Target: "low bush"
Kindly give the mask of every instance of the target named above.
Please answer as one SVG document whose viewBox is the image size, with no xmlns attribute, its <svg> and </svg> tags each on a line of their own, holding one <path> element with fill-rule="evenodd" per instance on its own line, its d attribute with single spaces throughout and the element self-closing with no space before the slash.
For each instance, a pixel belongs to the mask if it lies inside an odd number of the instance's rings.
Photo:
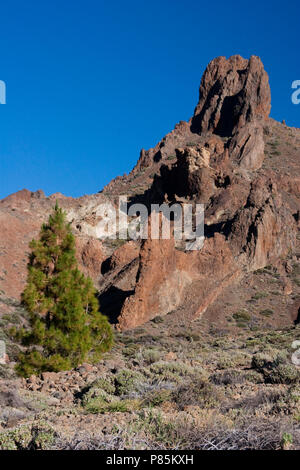
<svg viewBox="0 0 300 470">
<path fill-rule="evenodd" d="M 300 378 L 299 371 L 293 364 L 288 362 L 288 357 L 286 353 L 282 353 L 278 354 L 274 357 L 267 355 L 263 353 L 258 353 L 253 356 L 252 361 L 252 367 L 262 373 L 266 383 L 281 384 L 292 384 L 298 382 Z"/>
</svg>

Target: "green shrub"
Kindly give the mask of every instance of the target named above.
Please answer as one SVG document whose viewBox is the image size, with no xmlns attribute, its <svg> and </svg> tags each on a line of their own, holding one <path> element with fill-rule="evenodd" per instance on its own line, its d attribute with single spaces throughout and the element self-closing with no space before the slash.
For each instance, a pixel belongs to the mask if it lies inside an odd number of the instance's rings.
<svg viewBox="0 0 300 470">
<path fill-rule="evenodd" d="M 133 429 L 135 436 L 137 432 L 142 431 L 144 435 L 149 436 L 150 441 L 161 444 L 168 449 L 180 448 L 180 444 L 182 443 L 182 439 L 179 435 L 179 431 L 174 422 L 169 422 L 163 418 L 161 414 L 153 410 L 148 411 L 141 411 L 139 414 L 139 418 L 135 425 Z"/>
<path fill-rule="evenodd" d="M 295 383 L 300 380 L 299 379 L 299 372 L 296 367 L 292 364 L 280 364 L 274 368 L 271 372 L 271 373 L 267 375 L 268 382 L 276 384 L 291 384 Z"/>
<path fill-rule="evenodd" d="M 265 298 L 269 295 L 266 292 L 262 291 L 260 292 L 258 292 L 254 294 L 250 300 L 250 301 L 254 301 L 259 300 L 263 298 Z"/>
<path fill-rule="evenodd" d="M 251 319 L 251 315 L 245 311 L 243 310 L 241 310 L 233 314 L 233 318 L 236 322 L 240 322 L 244 323 L 245 322 L 249 322 Z"/>
<path fill-rule="evenodd" d="M 240 371 L 236 370 L 227 370 L 229 371 L 219 372 L 214 374 L 210 377 L 210 381 L 216 385 L 224 385 L 235 384 L 239 384 L 243 383 L 246 379 L 244 374 Z"/>
<path fill-rule="evenodd" d="M 172 399 L 172 390 L 168 389 L 161 389 L 161 390 L 149 392 L 145 398 L 143 402 L 144 405 L 157 407 L 167 401 L 171 401 Z"/>
<path fill-rule="evenodd" d="M 286 415 L 293 415 L 297 418 L 300 414 L 300 384 L 298 383 L 290 386 L 287 392 L 282 395 L 281 399 L 278 400 L 274 406 L 273 411 L 276 413 L 282 413 Z"/>
<path fill-rule="evenodd" d="M 137 355 L 141 347 L 139 344 L 131 343 L 131 342 L 122 350 L 122 354 L 127 357 L 131 358 L 135 358 Z"/>
<path fill-rule="evenodd" d="M 112 395 L 115 393 L 116 389 L 113 378 L 109 376 L 110 377 L 105 378 L 101 378 L 96 380 L 90 385 L 90 389 L 100 389 L 107 393 L 108 394 Z"/>
<path fill-rule="evenodd" d="M 187 146 L 188 146 L 192 147 L 197 145 L 197 143 L 190 141 L 191 142 L 187 142 L 186 145 Z"/>
<path fill-rule="evenodd" d="M 167 381 L 180 382 L 181 378 L 185 376 L 193 374 L 193 369 L 189 366 L 179 361 L 175 362 L 160 361 L 150 366 L 150 372 L 158 376 L 161 381 Z"/>
<path fill-rule="evenodd" d="M 102 403 L 110 403 L 115 398 L 101 388 L 96 386 L 92 386 L 82 391 L 84 392 L 83 393 L 81 400 L 82 405 L 86 408 L 90 406 L 91 403 L 97 403 L 98 401 Z"/>
<path fill-rule="evenodd" d="M 289 449 L 290 447 L 293 443 L 293 436 L 291 434 L 287 433 L 283 433 L 281 441 L 281 445 L 282 449 Z"/>
<path fill-rule="evenodd" d="M 149 365 L 159 361 L 161 357 L 161 353 L 159 350 L 155 349 L 146 349 L 141 352 L 142 358 L 145 363 Z"/>
<path fill-rule="evenodd" d="M 51 428 L 47 422 L 39 421 L 29 425 L 22 425 L 12 430 L 0 432 L 0 450 L 46 450 L 50 448 L 53 443 L 56 436 L 55 431 Z"/>
<path fill-rule="evenodd" d="M 84 409 L 87 413 L 91 413 L 96 414 L 101 413 L 128 412 L 132 410 L 140 408 L 140 401 L 138 400 L 129 399 L 125 400 L 121 400 L 115 397 L 111 400 L 107 401 L 104 396 L 99 396 L 92 398 L 87 401 L 83 403 Z"/>
<path fill-rule="evenodd" d="M 286 353 L 276 354 L 278 355 L 274 357 L 260 353 L 258 353 L 253 356 L 252 361 L 252 367 L 262 373 L 266 383 L 281 384 L 293 384 L 298 382 L 300 378 L 299 372 L 296 367 L 292 364 L 287 362 L 287 357 Z"/>
<path fill-rule="evenodd" d="M 183 410 L 186 406 L 191 405 L 199 406 L 202 408 L 212 408 L 217 407 L 220 402 L 221 398 L 221 392 L 217 389 L 215 385 L 204 380 L 199 379 L 198 381 L 197 379 L 190 383 L 186 383 L 177 389 L 177 391 L 173 393 L 173 398 L 179 408 L 179 409 Z"/>
<path fill-rule="evenodd" d="M 115 375 L 115 387 L 117 396 L 126 395 L 132 392 L 136 391 L 138 383 L 142 382 L 144 378 L 143 377 L 139 372 L 136 372 L 129 369 L 124 369 Z"/>
<path fill-rule="evenodd" d="M 273 315 L 274 313 L 274 311 L 270 309 L 265 309 L 261 311 L 260 310 L 260 314 L 264 316 L 268 316 L 266 317 Z"/>
</svg>

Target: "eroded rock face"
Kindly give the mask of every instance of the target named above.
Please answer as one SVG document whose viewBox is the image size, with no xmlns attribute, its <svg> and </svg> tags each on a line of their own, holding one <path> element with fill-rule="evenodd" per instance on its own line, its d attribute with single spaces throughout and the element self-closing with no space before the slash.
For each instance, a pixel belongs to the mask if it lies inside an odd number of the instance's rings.
<svg viewBox="0 0 300 470">
<path fill-rule="evenodd" d="M 174 168 L 173 174 L 170 174 L 170 180 L 173 179 L 172 186 L 175 194 L 180 195 L 186 195 L 190 196 L 195 194 L 202 195 L 203 200 L 207 201 L 212 193 L 214 192 L 214 171 L 210 166 L 210 150 L 200 145 L 193 147 L 180 148 L 176 150 L 178 161 L 177 165 Z"/>
<path fill-rule="evenodd" d="M 238 164 L 242 169 L 255 170 L 261 168 L 264 158 L 264 152 L 265 148 L 264 143 L 262 126 L 258 125 L 255 123 L 249 123 L 236 131 L 232 138 L 229 145 L 229 154 L 231 155 L 232 161 Z"/>
<path fill-rule="evenodd" d="M 131 263 L 135 259 L 139 256 L 139 245 L 133 241 L 129 241 L 121 246 L 122 247 L 117 248 L 109 258 L 106 258 L 105 262 L 101 265 L 101 270 L 103 274 L 117 270 L 121 270 L 125 266 Z"/>
<path fill-rule="evenodd" d="M 82 237 L 77 236 L 76 239 L 76 255 L 82 271 L 86 275 L 90 276 L 96 284 L 99 279 L 101 272 L 101 266 L 103 262 L 107 257 L 107 254 L 104 248 L 102 242 L 94 238 Z"/>
<path fill-rule="evenodd" d="M 260 59 L 254 55 L 248 60 L 244 59 L 240 56 L 236 55 L 229 58 L 219 57 L 210 62 L 203 76 L 200 87 L 200 95 L 199 102 L 195 110 L 192 122 L 192 129 L 198 133 L 212 132 L 225 137 L 231 137 L 235 132 L 243 127 L 248 123 L 267 119 L 269 115 L 271 104 L 270 91 L 267 74 Z"/>
<path fill-rule="evenodd" d="M 262 176 L 255 179 L 252 184 L 246 206 L 241 210 L 239 210 L 233 223 L 229 239 L 232 245 L 233 251 L 237 251 L 240 256 L 240 262 L 243 262 L 246 268 L 253 271 L 273 263 L 278 259 L 287 255 L 287 251 L 295 249 L 296 236 L 297 230 L 295 221 L 288 207 L 284 204 L 278 191 L 277 186 L 272 177 Z"/>
<path fill-rule="evenodd" d="M 214 238 L 207 239 L 202 250 L 185 253 L 175 249 L 174 237 L 169 240 L 146 240 L 141 248 L 140 261 L 135 292 L 125 300 L 118 322 L 120 329 L 124 330 L 132 328 L 142 324 L 158 315 L 164 315 L 187 302 L 191 311 L 186 313 L 191 319 L 201 316 L 226 285 L 240 275 L 239 269 L 235 262 L 232 254 L 222 235 L 216 234 Z M 190 301 L 194 294 L 195 287 L 197 291 L 197 303 L 192 306 Z"/>
<path fill-rule="evenodd" d="M 22 190 L 0 201 L 0 288 L 7 296 L 19 299 L 26 283 L 28 255 L 30 251 L 29 244 L 31 240 L 38 237 L 42 223 L 46 222 L 56 202 L 67 212 L 68 219 L 71 223 L 76 239 L 77 257 L 80 269 L 92 278 L 97 285 L 100 275 L 102 262 L 107 258 L 108 254 L 101 242 L 94 236 L 88 234 L 96 232 L 95 227 L 98 219 L 95 215 L 95 208 L 105 199 L 100 195 L 87 196 L 77 199 L 70 198 L 59 194 L 48 197 L 41 191 L 33 192 Z"/>
</svg>

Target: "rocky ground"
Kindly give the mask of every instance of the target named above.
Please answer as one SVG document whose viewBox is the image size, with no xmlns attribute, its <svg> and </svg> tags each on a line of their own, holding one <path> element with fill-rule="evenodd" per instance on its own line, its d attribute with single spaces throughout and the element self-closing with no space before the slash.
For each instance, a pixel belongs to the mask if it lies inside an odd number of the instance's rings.
<svg viewBox="0 0 300 470">
<path fill-rule="evenodd" d="M 299 368 L 292 363 L 293 342 L 300 339 L 300 326 L 288 326 L 279 330 L 268 325 L 258 328 L 243 310 L 227 317 L 228 329 L 200 319 L 189 325 L 175 314 L 159 317 L 130 332 L 117 333 L 114 349 L 95 365 L 83 364 L 75 370 L 57 373 L 46 373 L 26 379 L 16 378 L 12 364 L 0 366 L 0 449 L 255 449 L 300 449 L 300 407 Z M 14 305 L 14 312 L 8 316 L 16 322 L 23 321 L 20 308 Z M 232 334 L 232 322 L 236 324 L 239 334 Z M 18 346 L 10 344 L 9 353 Z"/>
</svg>

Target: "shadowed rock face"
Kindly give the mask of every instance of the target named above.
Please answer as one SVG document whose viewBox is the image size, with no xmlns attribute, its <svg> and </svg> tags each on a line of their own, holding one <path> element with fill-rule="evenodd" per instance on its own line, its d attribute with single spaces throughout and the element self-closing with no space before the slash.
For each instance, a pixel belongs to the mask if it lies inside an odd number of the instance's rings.
<svg viewBox="0 0 300 470">
<path fill-rule="evenodd" d="M 232 160 L 238 163 L 242 168 L 255 170 L 261 167 L 264 156 L 264 146 L 262 124 L 269 116 L 271 105 L 271 97 L 268 76 L 259 57 L 253 56 L 247 61 L 239 56 L 232 56 L 227 61 L 225 57 L 214 59 L 208 66 L 203 76 L 200 87 L 200 98 L 192 119 L 191 128 L 193 132 L 200 133 L 211 132 L 220 136 L 231 138 L 228 147 Z"/>
<path fill-rule="evenodd" d="M 101 309 L 123 330 L 133 328 L 159 315 L 164 315 L 172 311 L 182 311 L 184 316 L 192 320 L 203 315 L 229 285 L 267 264 L 279 264 L 289 252 L 295 252 L 296 236 L 300 221 L 300 183 L 299 160 L 291 158 L 284 166 L 294 165 L 287 176 L 283 165 L 281 169 L 273 168 L 265 155 L 269 150 L 265 148 L 266 134 L 274 124 L 269 118 L 270 106 L 270 90 L 267 75 L 259 58 L 254 56 L 247 60 L 237 55 L 228 59 L 221 57 L 214 59 L 208 66 L 201 81 L 199 101 L 189 122 L 181 122 L 151 150 L 141 152 L 140 159 L 130 175 L 116 178 L 100 194 L 74 199 L 57 194 L 48 198 L 40 191 L 35 194 L 25 190 L 0 201 L 0 288 L 8 295 L 19 298 L 26 279 L 26 255 L 29 241 L 37 236 L 41 222 L 45 221 L 56 199 L 66 211 L 76 236 L 78 258 L 82 270 L 91 276 L 100 292 L 99 298 Z M 203 203 L 205 207 L 205 242 L 201 251 L 185 252 L 176 240 L 154 240 L 150 238 L 142 242 L 130 241 L 117 248 L 97 239 L 97 204 L 111 201 L 111 195 L 127 194 L 131 190 L 132 202 L 161 203 Z M 133 192 L 137 179 L 145 191 L 139 195 Z M 292 292 L 289 285 L 286 292 Z"/>
</svg>

